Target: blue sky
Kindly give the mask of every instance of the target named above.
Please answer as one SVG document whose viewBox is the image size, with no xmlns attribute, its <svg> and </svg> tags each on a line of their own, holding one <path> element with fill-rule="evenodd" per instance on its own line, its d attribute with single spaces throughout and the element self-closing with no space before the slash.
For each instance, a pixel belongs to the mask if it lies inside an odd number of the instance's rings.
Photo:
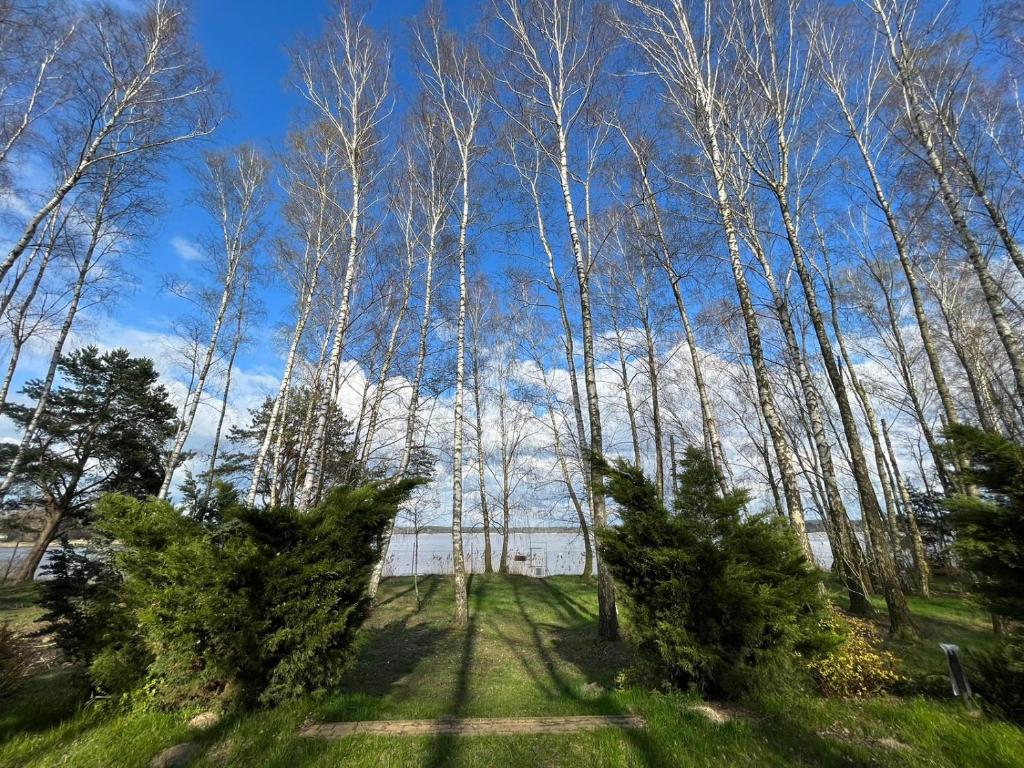
<svg viewBox="0 0 1024 768">
<path fill-rule="evenodd" d="M 317 37 L 331 5 L 327 0 L 284 2 L 277 0 L 195 0 L 193 7 L 193 33 L 210 67 L 219 73 L 231 114 L 205 146 L 225 148 L 252 141 L 268 152 L 275 151 L 302 108 L 301 99 L 289 85 L 289 48 L 302 38 Z M 114 319 L 122 324 L 165 333 L 169 323 L 185 309 L 181 301 L 161 291 L 163 276 L 173 272 L 185 278 L 198 275 L 198 262 L 182 257 L 182 246 L 198 242 L 211 224 L 192 202 L 194 182 L 184 162 L 168 169 L 164 211 L 157 217 L 141 251 L 149 256 L 136 272 L 137 289 L 111 310 Z M 397 109 L 401 109 L 406 95 L 411 89 L 411 75 L 405 56 L 406 22 L 422 10 L 425 0 L 386 0 L 374 4 L 367 15 L 371 25 L 389 39 L 393 55 L 392 91 Z M 242 364 L 278 376 L 277 352 L 270 345 L 256 344 L 243 354 Z M 471 24 L 478 17 L 473 0 L 457 0 L 445 3 L 451 25 L 457 28 Z M 287 299 L 268 289 L 263 297 L 267 307 L 267 327 L 283 319 Z M 194 161 L 200 148 L 194 145 L 186 152 Z"/>
<path fill-rule="evenodd" d="M 193 0 L 193 33 L 211 68 L 219 73 L 231 113 L 206 146 L 225 148 L 252 141 L 270 153 L 277 149 L 303 104 L 288 82 L 290 63 L 288 49 L 303 38 L 317 37 L 332 4 L 329 0 Z M 196 243 L 211 225 L 190 200 L 195 182 L 181 163 L 167 170 L 166 207 L 154 223 L 142 250 L 149 258 L 136 270 L 137 290 L 111 309 L 115 321 L 157 332 L 166 332 L 171 321 L 184 310 L 180 301 L 161 291 L 162 277 L 173 271 L 186 278 L 197 275 L 199 262 L 184 259 L 175 244 Z M 407 21 L 421 12 L 426 0 L 380 0 L 369 4 L 368 21 L 389 40 L 392 53 L 392 92 L 397 110 L 401 110 L 414 85 L 407 56 Z M 444 0 L 449 25 L 461 30 L 472 25 L 481 17 L 481 0 Z M 271 344 L 255 344 L 242 353 L 241 363 L 272 375 L 279 375 L 277 355 Z M 263 296 L 267 309 L 266 330 L 284 319 L 286 298 L 267 290 Z M 977 18 L 983 0 L 962 0 L 958 5 L 963 18 Z M 187 152 L 195 158 L 201 148 L 194 145 Z"/>
<path fill-rule="evenodd" d="M 254 142 L 270 155 L 281 147 L 289 126 L 299 123 L 302 100 L 288 82 L 290 63 L 288 49 L 304 38 L 318 37 L 331 4 L 326 0 L 285 3 L 280 0 L 192 0 L 193 35 L 212 69 L 219 72 L 231 112 L 221 127 L 204 145 L 193 144 L 182 151 L 180 160 L 168 165 L 163 207 L 147 232 L 139 232 L 136 263 L 124 265 L 136 282 L 135 291 L 124 291 L 118 302 L 105 307 L 101 318 L 93 311 L 88 335 L 73 342 L 93 341 L 105 346 L 125 345 L 135 354 L 151 356 L 165 376 L 174 376 L 175 361 L 167 342 L 175 321 L 188 311 L 186 303 L 163 290 L 164 277 L 173 274 L 186 280 L 201 277 L 202 254 L 196 249 L 213 224 L 192 201 L 195 185 L 187 166 L 197 163 L 203 148 L 229 149 L 243 142 Z M 245 418 L 244 411 L 275 391 L 282 367 L 280 348 L 273 343 L 273 329 L 289 319 L 289 296 L 269 284 L 262 292 L 267 317 L 254 329 L 252 343 L 240 353 L 232 386 L 234 415 Z M 520 265 L 536 246 L 533 235 L 518 229 L 502 238 L 497 225 L 522 213 L 504 194 L 489 197 L 488 221 L 481 224 L 474 233 L 480 259 L 471 259 L 470 271 L 496 273 L 509 264 Z M 369 24 L 390 41 L 392 53 L 392 91 L 396 110 L 401 111 L 414 88 L 407 52 L 406 22 L 420 12 L 426 0 L 378 0 L 368 13 Z M 473 25 L 480 16 L 477 6 L 490 0 L 446 0 L 449 25 L 461 30 Z M 610 445 L 615 444 L 613 427 L 617 384 L 609 384 L 606 430 Z M 26 378 L 39 375 L 46 359 L 24 362 L 15 381 L 15 391 Z M 702 289 L 711 292 L 721 289 L 711 270 L 703 263 Z M 963 0 L 959 11 L 965 16 L 976 16 L 979 0 Z M 200 448 L 211 432 L 197 428 L 189 446 Z M 697 407 L 691 403 L 679 411 L 694 414 Z M 556 225 L 548 233 L 554 238 L 563 237 Z M 0 438 L 11 436 L 3 433 L 10 425 L 0 424 Z M 400 115 L 393 115 L 391 126 L 400 126 Z M 495 163 L 487 163 L 487 171 L 500 170 Z M 212 424 L 212 408 L 204 411 Z M 526 215 L 525 224 L 532 224 L 532 214 Z"/>
</svg>

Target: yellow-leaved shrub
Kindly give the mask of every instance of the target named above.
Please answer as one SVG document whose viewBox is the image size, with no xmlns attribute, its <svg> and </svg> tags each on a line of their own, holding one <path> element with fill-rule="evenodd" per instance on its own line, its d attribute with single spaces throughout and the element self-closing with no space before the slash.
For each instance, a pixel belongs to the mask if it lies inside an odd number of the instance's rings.
<svg viewBox="0 0 1024 768">
<path fill-rule="evenodd" d="M 875 627 L 867 621 L 843 615 L 833 609 L 822 621 L 822 629 L 841 638 L 839 642 L 826 654 L 812 660 L 809 666 L 823 694 L 827 696 L 850 697 L 863 697 L 882 693 L 892 688 L 903 680 L 903 676 L 899 673 L 895 656 L 881 647 L 881 639 Z"/>
</svg>

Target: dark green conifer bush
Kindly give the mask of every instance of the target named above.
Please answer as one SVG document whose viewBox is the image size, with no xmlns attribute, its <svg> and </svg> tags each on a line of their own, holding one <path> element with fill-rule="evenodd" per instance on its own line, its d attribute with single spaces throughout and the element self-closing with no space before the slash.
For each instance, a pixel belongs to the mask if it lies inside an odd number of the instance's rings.
<svg viewBox="0 0 1024 768">
<path fill-rule="evenodd" d="M 740 489 L 722 497 L 715 468 L 704 452 L 690 447 L 681 463 L 682 471 L 673 512 L 667 509 L 654 485 L 636 468 L 621 461 L 612 466 L 604 464 L 606 492 L 618 503 L 621 524 L 599 532 L 602 556 L 615 577 L 627 605 L 631 637 L 641 651 L 661 670 L 663 679 L 674 686 L 695 689 L 709 696 L 733 698 L 753 691 L 765 683 L 785 681 L 787 672 L 799 669 L 798 657 L 827 647 L 832 640 L 823 628 L 826 605 L 819 589 L 820 575 L 806 560 L 791 528 L 778 516 L 741 514 L 749 497 Z"/>
<path fill-rule="evenodd" d="M 113 550 L 107 538 L 97 538 L 86 548 L 74 548 L 64 538 L 42 569 L 49 577 L 40 583 L 41 602 L 45 610 L 42 620 L 47 622 L 65 659 L 87 669 L 94 687 L 107 693 L 118 695 L 131 690 L 140 680 L 150 661 L 137 626 L 126 606 L 122 573 L 115 565 Z"/>
<path fill-rule="evenodd" d="M 973 576 L 972 588 L 989 611 L 1010 623 L 1009 632 L 992 651 L 971 653 L 967 656 L 972 668 L 971 684 L 990 708 L 1005 717 L 1024 724 L 1024 598 L 1024 447 L 996 434 L 987 433 L 971 426 L 959 424 L 947 428 L 946 435 L 956 453 L 968 460 L 963 473 L 963 486 L 978 488 L 979 495 L 956 495 L 946 501 L 956 538 L 953 548 L 962 567 Z"/>
<path fill-rule="evenodd" d="M 51 623 L 72 657 L 87 663 L 95 686 L 109 692 L 140 691 L 160 706 L 218 702 L 225 705 L 254 706 L 332 689 L 352 659 L 355 636 L 367 613 L 366 584 L 381 550 L 384 529 L 417 482 L 412 480 L 392 484 L 375 483 L 356 488 L 335 488 L 319 506 L 303 514 L 290 509 L 251 510 L 236 506 L 222 510 L 216 519 L 203 520 L 184 515 L 167 502 L 110 495 L 101 500 L 96 510 L 96 527 L 117 543 L 112 563 L 82 564 L 56 572 L 49 602 Z M 93 621 L 105 608 L 113 614 L 107 621 L 117 632 L 107 632 Z M 82 578 L 88 569 L 104 574 L 101 580 Z"/>
</svg>

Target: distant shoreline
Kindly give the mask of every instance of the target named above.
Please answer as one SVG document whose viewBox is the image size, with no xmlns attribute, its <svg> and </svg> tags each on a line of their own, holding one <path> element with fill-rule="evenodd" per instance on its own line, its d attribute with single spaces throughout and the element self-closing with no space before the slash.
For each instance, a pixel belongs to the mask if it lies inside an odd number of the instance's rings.
<svg viewBox="0 0 1024 768">
<path fill-rule="evenodd" d="M 516 526 L 509 529 L 511 534 L 556 534 L 579 535 L 581 530 L 577 527 L 559 526 Z M 420 534 L 450 534 L 451 530 L 450 526 L 433 525 L 417 529 L 409 526 L 397 526 L 393 529 L 395 534 L 409 535 Z M 34 539 L 17 541 L 0 541 L 0 549 L 19 547 L 32 544 Z M 806 523 L 808 533 L 824 533 L 824 528 L 819 520 L 809 519 Z M 482 535 L 484 531 L 482 527 L 463 528 L 463 534 L 475 534 Z M 71 540 L 72 545 L 83 545 L 88 543 L 88 539 L 79 538 Z M 862 527 L 860 519 L 851 521 L 855 530 L 860 531 Z M 491 533 L 497 536 L 502 535 L 498 529 L 491 527 Z"/>
</svg>

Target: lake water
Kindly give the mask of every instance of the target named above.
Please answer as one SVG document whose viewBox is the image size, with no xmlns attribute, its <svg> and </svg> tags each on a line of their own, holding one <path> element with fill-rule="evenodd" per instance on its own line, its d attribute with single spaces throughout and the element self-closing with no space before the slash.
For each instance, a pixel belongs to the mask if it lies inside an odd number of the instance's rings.
<svg viewBox="0 0 1024 768">
<path fill-rule="evenodd" d="M 542 532 L 513 532 L 509 545 L 509 571 L 518 574 L 540 576 L 582 573 L 585 557 L 584 543 L 579 534 L 546 531 Z M 444 533 L 422 533 L 418 538 L 417 572 L 421 574 L 450 574 L 452 570 L 452 548 L 451 535 Z M 411 575 L 413 570 L 414 535 L 396 532 L 392 539 L 384 567 L 384 575 Z M 483 554 L 484 542 L 483 533 L 464 533 L 463 546 L 468 571 L 472 573 L 484 572 Z M 827 570 L 832 566 L 832 554 L 825 532 L 809 533 L 814 556 L 819 566 Z M 501 535 L 491 534 L 492 564 L 497 569 L 501 553 L 502 539 Z"/>
<path fill-rule="evenodd" d="M 582 573 L 585 554 L 583 541 L 579 534 L 547 531 L 535 532 L 512 532 L 509 546 L 509 565 L 511 573 L 538 576 Z M 452 541 L 448 533 L 421 533 L 418 538 L 417 573 L 422 574 L 452 574 Z M 393 536 L 384 567 L 384 576 L 413 574 L 414 534 L 397 531 Z M 468 570 L 472 573 L 483 573 L 483 533 L 464 533 L 464 551 Z M 832 554 L 824 531 L 809 534 L 816 561 L 821 568 L 828 570 L 832 563 Z M 498 569 L 503 537 L 492 533 L 491 538 L 493 568 Z M 6 572 L 9 561 L 15 555 L 13 547 L 0 547 L 0 577 Z M 27 550 L 27 545 L 18 549 L 17 558 L 21 558 Z M 37 578 L 42 574 L 37 570 Z"/>
</svg>

